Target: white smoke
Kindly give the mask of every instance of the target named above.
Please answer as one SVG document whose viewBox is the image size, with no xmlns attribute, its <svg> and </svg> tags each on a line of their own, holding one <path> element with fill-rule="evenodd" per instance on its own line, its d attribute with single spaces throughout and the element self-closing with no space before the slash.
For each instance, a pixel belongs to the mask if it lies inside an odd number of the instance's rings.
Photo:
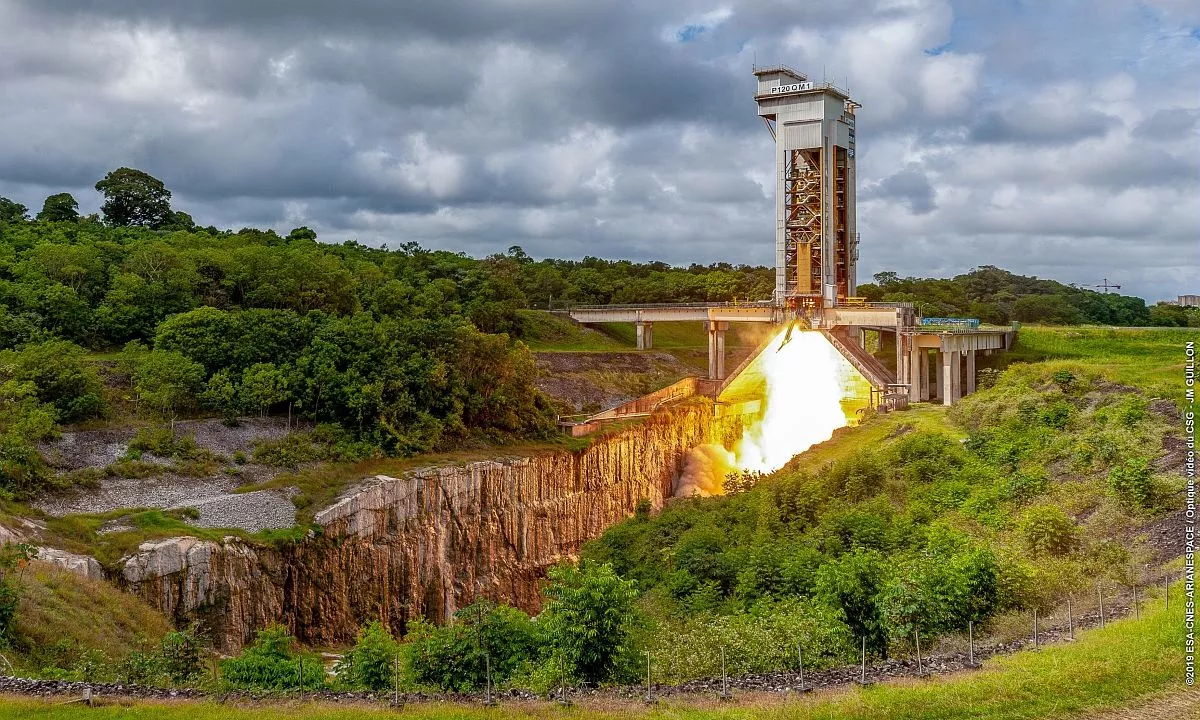
<svg viewBox="0 0 1200 720">
<path fill-rule="evenodd" d="M 683 470 L 674 483 L 673 496 L 678 497 L 706 497 L 723 494 L 725 476 L 736 467 L 734 454 L 719 444 L 704 444 L 691 449 L 685 459 Z"/>
</svg>

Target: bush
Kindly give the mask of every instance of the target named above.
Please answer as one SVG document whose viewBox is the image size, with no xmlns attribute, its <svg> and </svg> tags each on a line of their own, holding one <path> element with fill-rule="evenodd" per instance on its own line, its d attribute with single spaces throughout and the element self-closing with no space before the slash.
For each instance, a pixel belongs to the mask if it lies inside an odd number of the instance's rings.
<svg viewBox="0 0 1200 720">
<path fill-rule="evenodd" d="M 517 609 L 481 601 L 457 612 L 451 624 L 439 627 L 422 620 L 413 622 L 402 649 L 407 676 L 415 685 L 457 691 L 467 691 L 484 687 L 490 662 L 493 684 L 503 683 L 525 664 L 536 659 L 540 642 L 534 625 L 527 615 Z"/>
<path fill-rule="evenodd" d="M 53 340 L 29 345 L 19 351 L 3 351 L 0 355 L 0 367 L 9 378 L 21 382 L 31 382 L 35 388 L 38 400 L 52 405 L 57 409 L 59 421 L 69 423 L 103 416 L 107 409 L 102 393 L 102 384 L 98 373 L 94 367 L 86 362 L 84 349 L 68 341 Z"/>
<path fill-rule="evenodd" d="M 887 578 L 887 568 L 882 555 L 877 552 L 859 549 L 823 566 L 817 571 L 816 594 L 831 606 L 840 610 L 855 638 L 867 638 L 867 646 L 882 656 L 886 656 L 888 643 L 886 628 L 877 603 L 877 597 Z"/>
<path fill-rule="evenodd" d="M 925 553 L 901 560 L 881 590 L 878 602 L 890 636 L 897 640 L 912 641 L 916 630 L 928 637 L 944 632 L 966 628 L 969 621 L 979 621 L 989 616 L 998 606 L 1000 599 L 997 562 L 988 550 L 969 550 L 949 556 L 937 552 Z"/>
<path fill-rule="evenodd" d="M 1154 507 L 1156 494 L 1149 460 L 1143 457 L 1128 460 L 1124 463 L 1110 470 L 1108 478 L 1108 486 L 1110 493 L 1124 505 L 1145 511 Z"/>
<path fill-rule="evenodd" d="M 378 621 L 373 621 L 359 630 L 355 646 L 341 657 L 334 670 L 340 682 L 347 687 L 378 691 L 393 687 L 396 681 L 395 672 L 395 664 L 400 652 L 400 645 L 387 629 Z"/>
<path fill-rule="evenodd" d="M 304 656 L 293 651 L 294 638 L 281 626 L 273 625 L 259 631 L 253 644 L 245 649 L 240 655 L 221 662 L 222 674 L 225 682 L 236 688 L 280 691 L 291 689 L 319 689 L 324 687 L 325 673 L 319 658 L 313 655 Z M 301 678 L 301 666 L 304 672 Z"/>
<path fill-rule="evenodd" d="M 565 661 L 569 673 L 586 682 L 599 682 L 610 677 L 616 666 L 616 660 L 629 640 L 630 626 L 635 618 L 634 601 L 638 594 L 633 582 L 620 579 L 609 565 L 598 565 L 584 561 L 578 567 L 562 564 L 549 571 L 550 584 L 543 590 L 547 600 L 543 613 L 547 638 L 555 654 Z"/>
<path fill-rule="evenodd" d="M 797 645 L 803 647 L 806 669 L 834 666 L 854 660 L 857 642 L 838 612 L 826 605 L 812 600 L 792 600 L 756 606 L 752 612 L 729 615 L 698 614 L 679 619 L 663 619 L 639 637 L 637 651 L 651 651 L 656 681 L 681 682 L 697 678 L 718 676 L 721 671 L 721 649 L 725 648 L 727 673 L 734 674 L 758 673 L 798 667 Z"/>
<path fill-rule="evenodd" d="M 1076 523 L 1060 509 L 1052 505 L 1044 504 L 1029 509 L 1021 519 L 1019 529 L 1026 547 L 1034 554 L 1065 555 L 1076 547 Z"/>
</svg>

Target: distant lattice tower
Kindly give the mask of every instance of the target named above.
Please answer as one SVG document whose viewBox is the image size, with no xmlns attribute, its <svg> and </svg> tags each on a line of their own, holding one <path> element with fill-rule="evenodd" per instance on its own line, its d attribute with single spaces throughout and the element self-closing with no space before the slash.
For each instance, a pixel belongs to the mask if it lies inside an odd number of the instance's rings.
<svg viewBox="0 0 1200 720">
<path fill-rule="evenodd" d="M 776 302 L 786 306 L 817 307 L 834 305 L 855 294 L 857 249 L 855 198 L 855 110 L 860 106 L 851 100 L 848 93 L 828 83 L 810 82 L 806 76 L 784 66 L 755 67 L 757 109 L 776 142 Z"/>
</svg>

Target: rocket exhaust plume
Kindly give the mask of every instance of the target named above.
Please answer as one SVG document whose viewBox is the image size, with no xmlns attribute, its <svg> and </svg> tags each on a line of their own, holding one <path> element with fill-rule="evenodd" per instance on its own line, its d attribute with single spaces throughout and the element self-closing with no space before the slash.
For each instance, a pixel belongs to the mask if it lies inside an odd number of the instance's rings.
<svg viewBox="0 0 1200 720">
<path fill-rule="evenodd" d="M 834 431 L 850 423 L 843 405 L 846 399 L 866 395 L 861 386 L 867 382 L 840 354 L 822 333 L 814 331 L 794 331 L 790 328 L 780 331 L 754 363 L 765 379 L 765 395 L 760 415 L 747 419 L 743 436 L 731 451 L 717 444 L 700 446 L 690 451 L 675 489 L 675 496 L 714 495 L 723 493 L 725 475 L 733 471 L 772 472 L 782 467 L 797 454 L 831 437 Z"/>
</svg>

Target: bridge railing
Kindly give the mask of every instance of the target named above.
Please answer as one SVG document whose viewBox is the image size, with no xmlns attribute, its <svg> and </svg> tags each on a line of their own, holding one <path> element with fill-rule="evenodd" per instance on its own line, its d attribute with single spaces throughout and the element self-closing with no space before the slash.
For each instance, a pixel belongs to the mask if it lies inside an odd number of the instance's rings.
<svg viewBox="0 0 1200 720">
<path fill-rule="evenodd" d="M 569 311 L 656 309 L 698 309 L 721 308 L 774 308 L 774 301 L 765 301 L 729 302 L 681 303 L 644 303 L 622 304 L 592 305 L 568 305 L 565 309 Z"/>
</svg>

